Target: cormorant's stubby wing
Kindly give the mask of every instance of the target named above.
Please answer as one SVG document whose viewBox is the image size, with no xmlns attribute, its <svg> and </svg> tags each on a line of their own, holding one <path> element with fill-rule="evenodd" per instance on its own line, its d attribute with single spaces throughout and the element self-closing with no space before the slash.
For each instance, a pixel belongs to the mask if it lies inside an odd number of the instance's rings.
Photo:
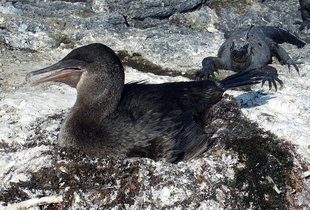
<svg viewBox="0 0 310 210">
<path fill-rule="evenodd" d="M 177 134 L 174 138 L 175 142 L 173 149 L 170 154 L 170 157 L 166 157 L 169 161 L 175 163 L 184 160 L 186 161 L 196 157 L 205 151 L 210 147 L 214 140 L 208 138 L 204 133 L 202 129 L 196 122 L 193 117 L 193 113 L 191 111 L 187 111 L 182 113 L 176 118 L 180 123 L 177 130 L 178 130 Z"/>
<path fill-rule="evenodd" d="M 131 131 L 126 134 L 126 139 L 132 139 L 130 147 L 127 147 L 127 156 L 132 157 L 148 157 L 157 160 L 163 158 L 170 162 L 176 163 L 182 160 L 188 160 L 193 158 L 205 151 L 211 143 L 202 130 L 204 124 L 196 121 L 203 112 L 207 110 L 219 101 L 222 97 L 223 91 L 215 82 L 206 80 L 202 81 L 155 84 L 126 84 L 123 91 L 123 96 L 116 112 L 120 113 L 123 122 L 125 114 L 133 121 L 126 123 L 127 129 Z M 112 129 L 121 131 L 123 130 L 114 128 L 122 126 L 117 123 Z M 134 139 L 144 139 L 147 141 L 137 141 Z M 116 122 L 120 122 L 120 120 L 112 120 Z M 120 133 L 116 135 L 124 135 Z"/>
<path fill-rule="evenodd" d="M 139 111 L 124 109 L 120 107 L 116 114 L 113 115 L 106 121 L 110 123 L 103 122 L 104 128 L 109 130 L 109 136 L 116 136 L 120 139 L 125 139 L 119 143 L 123 146 L 119 146 L 120 152 L 126 154 L 127 157 L 147 157 L 156 160 L 164 159 L 169 162 L 176 163 L 183 160 L 190 160 L 205 151 L 212 142 L 207 138 L 202 129 L 195 121 L 192 111 L 187 111 L 185 112 L 179 109 L 166 110 L 163 112 L 159 112 L 151 109 L 145 112 L 142 110 Z"/>
</svg>

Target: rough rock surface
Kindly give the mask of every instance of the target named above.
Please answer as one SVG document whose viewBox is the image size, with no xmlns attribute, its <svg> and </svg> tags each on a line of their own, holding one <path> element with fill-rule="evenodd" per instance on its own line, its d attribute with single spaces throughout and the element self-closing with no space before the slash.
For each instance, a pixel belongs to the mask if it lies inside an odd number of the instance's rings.
<svg viewBox="0 0 310 210">
<path fill-rule="evenodd" d="M 73 104 L 76 94 L 71 88 L 57 84 L 48 84 L 32 87 L 25 80 L 26 73 L 53 63 L 68 53 L 72 48 L 94 42 L 104 43 L 116 51 L 126 66 L 126 81 L 162 82 L 188 80 L 201 66 L 202 59 L 207 56 L 215 56 L 219 47 L 224 40 L 223 31 L 246 27 L 252 24 L 278 26 L 287 30 L 309 43 L 309 30 L 299 31 L 298 21 L 302 21 L 297 0 L 279 1 L 267 0 L 263 2 L 250 0 L 216 1 L 197 0 L 193 1 L 174 1 L 158 0 L 154 1 L 70 0 L 65 1 L 33 0 L 0 1 L 0 181 L 0 200 L 2 206 L 54 208 L 133 208 L 186 208 L 193 209 L 256 208 L 269 209 L 298 208 L 305 209 L 310 208 L 310 154 L 309 150 L 310 104 L 309 94 L 310 90 L 310 44 L 301 49 L 288 44 L 282 45 L 292 58 L 300 62 L 300 75 L 275 62 L 273 66 L 277 68 L 285 86 L 276 92 L 264 90 L 257 86 L 250 92 L 239 90 L 229 91 L 238 101 L 227 95 L 209 114 L 210 124 L 205 129 L 215 142 L 212 148 L 200 157 L 189 162 L 182 162 L 175 165 L 147 159 L 129 160 L 112 160 L 90 159 L 74 151 L 63 150 L 57 147 L 57 135 L 61 121 L 66 115 Z"/>
</svg>

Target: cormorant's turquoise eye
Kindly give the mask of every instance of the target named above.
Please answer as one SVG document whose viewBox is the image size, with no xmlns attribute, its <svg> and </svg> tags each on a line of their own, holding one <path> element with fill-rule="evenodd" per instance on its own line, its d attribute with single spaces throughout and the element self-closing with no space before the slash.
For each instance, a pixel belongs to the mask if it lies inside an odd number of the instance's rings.
<svg viewBox="0 0 310 210">
<path fill-rule="evenodd" d="M 79 67 L 82 63 L 81 62 L 77 62 L 77 64 Z"/>
</svg>

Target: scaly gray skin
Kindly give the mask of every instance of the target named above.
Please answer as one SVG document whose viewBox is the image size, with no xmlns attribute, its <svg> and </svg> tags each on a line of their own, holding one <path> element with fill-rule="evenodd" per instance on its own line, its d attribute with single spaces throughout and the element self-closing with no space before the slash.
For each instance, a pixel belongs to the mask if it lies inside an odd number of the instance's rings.
<svg viewBox="0 0 310 210">
<path fill-rule="evenodd" d="M 300 23 L 301 27 L 300 25 L 300 30 L 303 30 L 305 28 L 310 29 L 310 0 L 299 0 L 302 19 L 303 21 L 304 22 Z"/>
<path fill-rule="evenodd" d="M 282 47 L 278 45 L 284 42 L 287 42 L 295 45 L 299 47 L 303 47 L 306 44 L 293 35 L 288 32 L 278 28 L 269 26 L 255 27 L 251 26 L 249 29 L 233 31 L 229 31 L 224 34 L 226 40 L 219 49 L 217 57 L 207 57 L 202 60 L 202 70 L 196 72 L 196 76 L 200 78 L 206 76 L 208 80 L 210 76 L 215 76 L 213 72 L 218 72 L 218 69 L 222 69 L 231 70 L 237 72 L 243 71 L 247 69 L 255 69 L 261 71 L 266 71 L 266 76 L 262 83 L 268 80 L 270 89 L 271 89 L 272 83 L 277 91 L 277 86 L 276 81 L 282 85 L 283 83 L 278 77 L 277 70 L 269 65 L 272 61 L 272 56 L 276 56 L 281 63 L 282 64 L 287 64 L 289 68 L 292 64 L 299 74 L 299 70 L 295 62 L 290 57 Z"/>
</svg>

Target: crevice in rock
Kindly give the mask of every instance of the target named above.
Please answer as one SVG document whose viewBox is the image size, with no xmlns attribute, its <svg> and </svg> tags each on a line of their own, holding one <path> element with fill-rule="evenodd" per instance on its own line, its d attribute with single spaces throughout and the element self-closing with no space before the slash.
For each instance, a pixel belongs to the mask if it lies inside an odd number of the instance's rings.
<svg viewBox="0 0 310 210">
<path fill-rule="evenodd" d="M 180 13 L 194 12 L 195 11 L 200 9 L 205 6 L 207 6 L 208 2 L 207 4 L 208 0 L 207 0 L 205 1 L 204 1 L 201 3 L 190 9 L 184 11 L 180 11 Z"/>
<path fill-rule="evenodd" d="M 125 65 L 131 67 L 138 70 L 142 72 L 151 73 L 161 76 L 183 76 L 192 79 L 196 79 L 194 73 L 197 69 L 188 70 L 183 72 L 168 68 L 155 64 L 150 61 L 146 59 L 138 53 L 134 53 L 131 55 L 126 51 L 118 51 L 117 54 L 121 60 L 124 66 Z"/>
<path fill-rule="evenodd" d="M 128 23 L 127 16 L 123 15 L 122 15 L 125 21 L 125 25 L 128 27 L 131 25 Z"/>
</svg>

